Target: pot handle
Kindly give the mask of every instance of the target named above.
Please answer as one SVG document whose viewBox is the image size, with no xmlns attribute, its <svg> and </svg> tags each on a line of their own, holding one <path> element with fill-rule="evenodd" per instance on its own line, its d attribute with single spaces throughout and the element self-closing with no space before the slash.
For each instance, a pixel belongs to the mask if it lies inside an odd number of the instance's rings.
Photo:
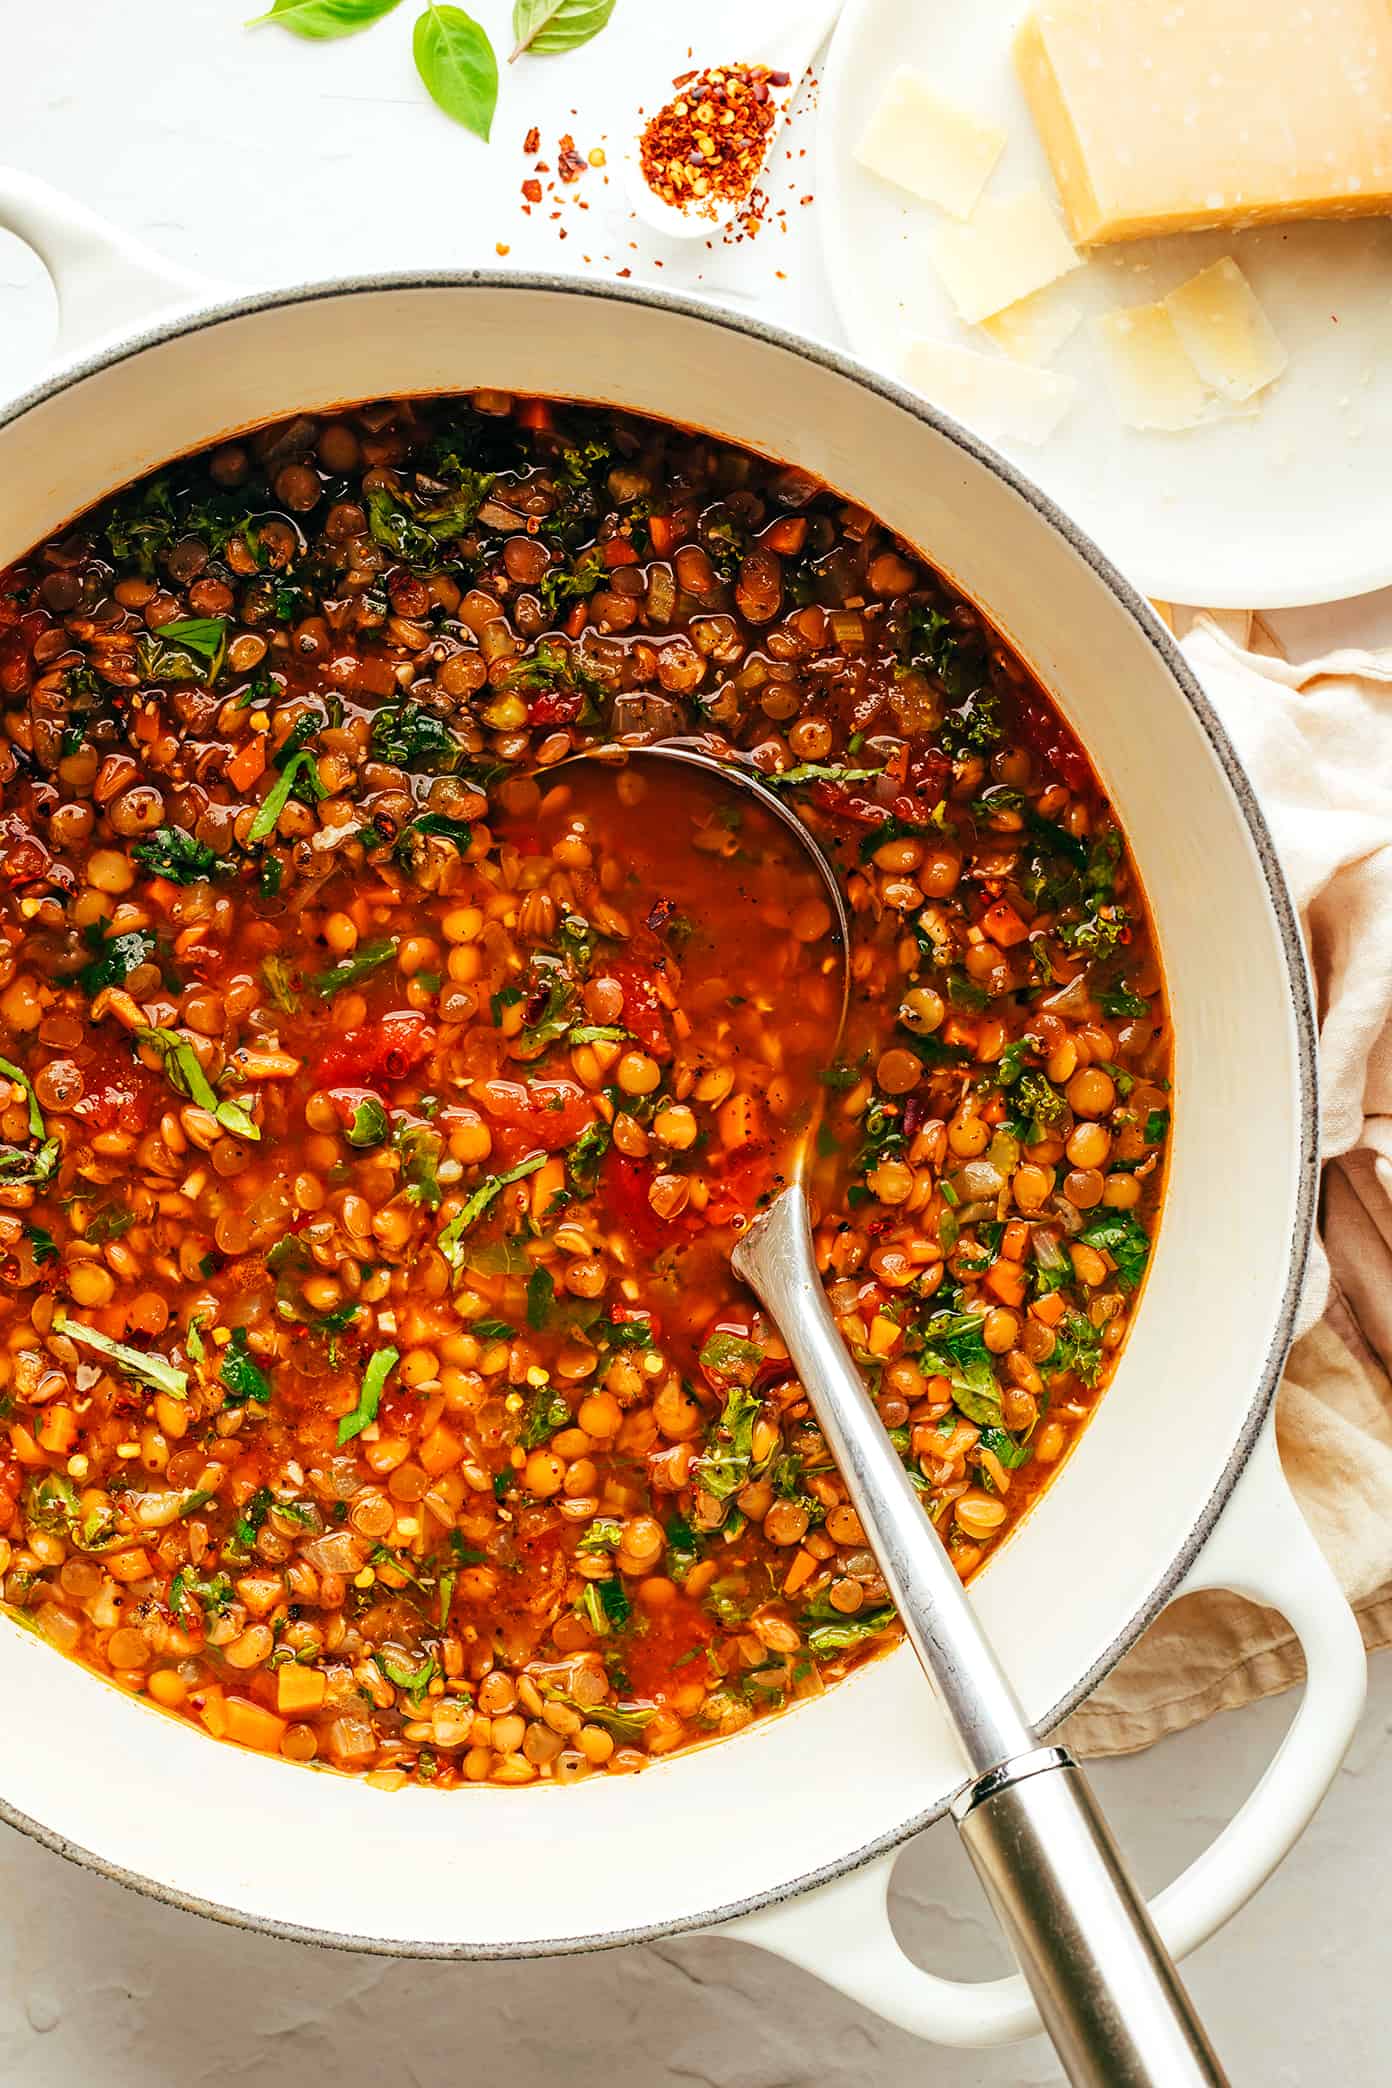
<svg viewBox="0 0 1392 2088">
<path fill-rule="evenodd" d="M 16 234 L 39 256 L 55 286 L 59 315 L 56 351 L 60 359 L 75 358 L 103 338 L 207 299 L 217 286 L 176 266 L 77 200 L 32 175 L 0 165 L 0 226 Z"/>
<path fill-rule="evenodd" d="M 1176 1595 L 1223 1587 L 1283 1613 L 1304 1649 L 1308 1675 L 1303 1697 L 1281 1746 L 1251 1795 L 1216 1840 L 1151 1904 L 1156 1926 L 1174 1958 L 1184 1957 L 1229 1920 L 1276 1868 L 1308 1825 L 1338 1769 L 1358 1722 L 1366 1692 L 1366 1657 L 1357 1621 L 1284 1480 L 1270 1417 L 1219 1522 Z M 880 2016 L 914 2034 L 956 2047 L 983 2048 L 1038 2034 L 1042 2026 L 1022 1976 L 983 1982 L 948 1980 L 922 1970 L 904 1955 L 889 1924 L 887 1896 L 897 1850 L 810 1894 L 728 1924 L 718 1931 L 789 1959 Z"/>
</svg>

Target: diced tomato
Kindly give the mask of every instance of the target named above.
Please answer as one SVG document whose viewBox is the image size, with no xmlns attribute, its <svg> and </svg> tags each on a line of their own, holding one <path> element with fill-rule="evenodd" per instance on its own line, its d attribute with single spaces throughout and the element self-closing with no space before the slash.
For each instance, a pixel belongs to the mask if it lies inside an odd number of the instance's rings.
<svg viewBox="0 0 1392 2088">
<path fill-rule="evenodd" d="M 120 1047 L 98 1044 L 80 1054 L 85 1090 L 73 1111 L 91 1132 L 117 1131 L 142 1132 L 156 1118 L 169 1091 L 163 1082 Z"/>
<path fill-rule="evenodd" d="M 864 826 L 882 825 L 890 815 L 889 807 L 854 792 L 845 785 L 820 779 L 813 783 L 810 794 L 817 807 L 830 816 Z"/>
<path fill-rule="evenodd" d="M 542 432 L 550 430 L 553 425 L 553 414 L 550 402 L 542 398 L 529 398 L 518 401 L 515 410 L 515 416 L 520 426 L 531 431 Z"/>
<path fill-rule="evenodd" d="M 654 1257 L 669 1243 L 676 1228 L 670 1222 L 660 1219 L 650 1205 L 648 1193 L 656 1171 L 651 1164 L 611 1151 L 600 1178 L 601 1200 L 611 1219 L 642 1252 Z"/>
<path fill-rule="evenodd" d="M 379 1090 L 404 1078 L 426 1056 L 434 1040 L 434 1030 L 419 1014 L 403 1013 L 388 1015 L 383 1021 L 349 1031 L 322 1055 L 315 1080 L 322 1087 L 366 1088 Z"/>
<path fill-rule="evenodd" d="M 491 1079 L 475 1090 L 482 1108 L 495 1123 L 522 1134 L 522 1146 L 527 1150 L 558 1151 L 572 1144 L 594 1120 L 594 1108 L 590 1096 L 573 1080 L 563 1076 L 525 1082 Z"/>
<path fill-rule="evenodd" d="M 782 556 L 794 556 L 802 551 L 808 532 L 808 519 L 803 516 L 786 516 L 778 518 L 769 524 L 756 539 L 759 544 Z"/>
<path fill-rule="evenodd" d="M 614 1325 L 627 1325 L 646 1324 L 655 1343 L 660 1343 L 662 1332 L 662 1323 L 659 1317 L 645 1308 L 637 1307 L 618 1302 L 609 1306 L 607 1316 Z"/>
<path fill-rule="evenodd" d="M 547 726 L 571 723 L 578 717 L 583 706 L 584 697 L 580 690 L 544 690 L 532 698 L 528 704 L 528 721 L 533 726 Z"/>
<path fill-rule="evenodd" d="M 607 963 L 604 970 L 622 986 L 624 998 L 622 1024 L 649 1053 L 664 1060 L 670 1057 L 672 1048 L 667 1029 L 664 1010 L 659 997 L 653 968 L 630 956 L 620 956 Z"/>
<path fill-rule="evenodd" d="M 1021 736 L 1034 753 L 1073 791 L 1081 793 L 1090 789 L 1092 780 L 1088 764 L 1072 734 L 1059 718 L 1041 702 L 1023 699 L 1018 702 L 1018 717 Z"/>
<path fill-rule="evenodd" d="M 606 566 L 611 570 L 621 566 L 639 563 L 638 553 L 629 539 L 621 535 L 616 535 L 609 538 L 599 547 Z"/>
<path fill-rule="evenodd" d="M 677 543 L 677 530 L 673 518 L 665 515 L 653 515 L 648 518 L 649 539 L 655 556 L 665 559 Z"/>
<path fill-rule="evenodd" d="M 644 1629 L 628 1633 L 623 1642 L 623 1665 L 634 1697 L 662 1702 L 693 1679 L 702 1680 L 708 1675 L 705 1660 L 687 1657 L 709 1645 L 717 1634 L 716 1625 L 699 1604 L 680 1594 L 666 1607 L 650 1615 Z"/>
<path fill-rule="evenodd" d="M 771 1173 L 776 1153 L 768 1143 L 760 1142 L 733 1155 L 724 1170 L 710 1182 L 710 1198 L 703 1215 L 709 1225 L 717 1227 L 729 1224 L 737 1217 L 749 1218 L 760 1198 L 771 1185 Z"/>
</svg>

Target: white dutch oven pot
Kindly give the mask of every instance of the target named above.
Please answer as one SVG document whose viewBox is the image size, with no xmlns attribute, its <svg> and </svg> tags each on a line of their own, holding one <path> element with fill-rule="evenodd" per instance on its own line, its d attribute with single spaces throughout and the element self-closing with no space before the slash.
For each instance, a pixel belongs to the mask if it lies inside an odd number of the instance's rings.
<svg viewBox="0 0 1392 2088">
<path fill-rule="evenodd" d="M 1285 1742 L 1241 1812 L 1153 1910 L 1172 1952 L 1188 1953 L 1240 1908 L 1301 1834 L 1336 1771 L 1363 1703 L 1364 1657 L 1356 1624 L 1282 1480 L 1270 1414 L 1309 1239 L 1316 1185 L 1314 1031 L 1300 936 L 1261 815 L 1214 715 L 1162 627 L 1118 574 L 1036 491 L 947 419 L 831 352 L 677 298 L 564 280 L 464 274 L 324 285 L 242 299 L 216 298 L 38 183 L 0 173 L 0 219 L 38 250 L 60 292 L 62 365 L 0 420 L 0 568 L 104 493 L 221 434 L 302 410 L 386 394 L 492 388 L 602 400 L 696 425 L 808 468 L 885 518 L 984 606 L 1059 698 L 1120 811 L 1151 899 L 1173 1003 L 1179 1063 L 1170 1189 L 1153 1268 L 1119 1373 L 1080 1445 L 1024 1527 L 973 1585 L 984 1622 L 1036 1726 L 1045 1731 L 1083 1697 L 1166 1603 L 1197 1588 L 1228 1587 L 1283 1612 L 1303 1642 L 1310 1680 Z M 0 1683 L 7 1709 L 0 1816 L 80 1862 L 181 1906 L 285 1935 L 382 1953 L 482 1959 L 584 1949 L 712 1926 L 793 1960 L 905 2028 L 960 2046 L 998 2043 L 1039 2027 L 1020 1979 L 963 1985 L 921 1972 L 900 1953 L 885 1912 L 895 1849 L 945 1810 L 962 1772 L 911 1652 L 901 1648 L 817 1701 L 637 1777 L 534 1790 L 390 1793 L 225 1747 L 121 1694 L 17 1628 L 0 1625 Z"/>
</svg>

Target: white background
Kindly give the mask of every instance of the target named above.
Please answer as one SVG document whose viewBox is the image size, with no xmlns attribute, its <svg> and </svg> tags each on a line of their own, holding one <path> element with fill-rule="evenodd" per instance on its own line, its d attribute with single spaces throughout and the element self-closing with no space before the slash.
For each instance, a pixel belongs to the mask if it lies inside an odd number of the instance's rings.
<svg viewBox="0 0 1392 2088">
<path fill-rule="evenodd" d="M 449 124 L 428 102 L 410 64 L 413 0 L 359 39 L 319 45 L 240 25 L 240 0 L 1 0 L 0 155 L 64 187 L 184 265 L 241 287 L 413 266 L 572 268 L 697 288 L 834 340 L 838 334 L 817 258 L 811 210 L 813 125 L 802 115 L 772 189 L 789 222 L 730 252 L 636 250 L 617 172 L 618 144 L 633 110 L 681 63 L 684 21 L 704 20 L 702 56 L 754 56 L 711 25 L 756 20 L 759 2 L 719 8 L 702 0 L 621 0 L 608 32 L 580 54 L 521 63 L 506 73 L 490 148 Z M 685 1940 L 581 1959 L 514 1966 L 420 1966 L 321 1953 L 219 1928 L 96 1881 L 0 1827 L 0 2076 L 9 2088 L 199 2088 L 317 2088 L 507 2080 L 510 2088 L 680 2088 L 918 2088 L 935 2082 L 1025 2088 L 1059 2078 L 1040 2043 L 983 2058 L 930 2051 L 777 1962 L 723 1940 Z M 1312 1831 L 1261 1897 L 1192 1963 L 1191 1983 L 1234 2080 L 1275 2088 L 1384 2079 L 1392 2016 L 1384 1946 L 1392 1904 L 1384 1847 L 1392 1804 L 1392 1667 L 1377 1668 L 1363 1733 Z M 1145 1884 L 1162 1884 L 1219 1829 L 1269 1759 L 1289 1714 L 1279 1702 L 1220 1719 L 1143 1757 L 1099 1769 L 1099 1792 Z M 949 1830 L 933 1830 L 902 1860 L 897 1880 L 900 1933 L 923 1963 L 968 1976 L 1001 1968 L 989 1920 Z M 53 339 L 53 295 L 34 257 L 0 233 L 0 398 L 40 376 Z M 610 151 L 612 181 L 593 171 L 557 206 L 521 213 L 522 135 L 536 122 L 551 163 L 560 131 Z M 1296 652 L 1392 629 L 1387 597 L 1354 611 L 1304 612 L 1277 619 Z M 506 52 L 506 0 L 473 0 L 477 13 Z M 874 1733 L 847 1776 L 874 1775 Z M 216 1802 L 217 1755 L 209 1745 L 209 1804 Z M 104 1764 L 114 1798 L 120 1804 L 119 1765 Z"/>
</svg>

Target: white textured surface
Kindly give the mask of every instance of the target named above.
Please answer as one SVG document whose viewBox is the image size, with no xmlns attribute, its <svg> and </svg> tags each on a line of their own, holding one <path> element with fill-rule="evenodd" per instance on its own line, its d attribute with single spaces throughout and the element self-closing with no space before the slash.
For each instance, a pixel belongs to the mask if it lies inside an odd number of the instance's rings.
<svg viewBox="0 0 1392 2088">
<path fill-rule="evenodd" d="M 835 335 L 797 174 L 787 201 L 792 229 L 726 255 L 639 256 L 616 189 L 590 173 L 579 186 L 592 210 L 565 205 L 566 242 L 542 211 L 521 216 L 522 132 L 539 122 L 549 159 L 563 128 L 588 150 L 680 44 L 675 0 L 622 0 L 611 31 L 584 54 L 513 69 L 489 151 L 452 128 L 425 101 L 408 63 L 411 5 L 357 42 L 318 47 L 239 27 L 240 0 L 143 0 L 139 10 L 49 0 L 7 24 L 4 157 L 70 189 L 176 259 L 241 284 L 291 282 L 301 274 L 490 262 L 502 240 L 511 266 L 575 266 L 704 288 L 812 331 Z M 983 2058 L 929 2052 L 777 1962 L 722 1940 L 683 1941 L 581 1960 L 516 1966 L 420 1966 L 338 1957 L 231 1932 L 138 1900 L 0 1830 L 0 2075 L 10 2088 L 62 2088 L 97 2077 L 111 2088 L 183 2088 L 254 2080 L 263 2088 L 506 2077 L 516 2088 L 711 2085 L 721 2088 L 905 2088 L 925 2081 L 1025 2088 L 1058 2078 L 1041 2045 Z M 1389 2014 L 1381 1943 L 1392 1907 L 1379 1829 L 1392 1793 L 1392 1668 L 1377 1669 L 1364 1732 L 1313 1830 L 1263 1895 L 1194 1962 L 1191 1981 L 1234 2079 L 1272 2088 L 1381 2077 Z M 1098 1772 L 1101 1794 L 1145 1882 L 1158 1885 L 1210 1838 L 1266 1763 L 1287 1713 L 1269 1704 Z M 923 1962 L 968 1976 L 999 1968 L 989 1921 L 949 1831 L 936 1830 L 903 1860 L 898 1880 L 902 1934 Z M 52 296 L 33 258 L 0 234 L 0 396 L 40 374 L 51 334 Z M 1329 642 L 1358 628 L 1349 609 L 1291 617 L 1290 639 Z M 502 0 L 476 1 L 500 44 L 509 10 Z M 849 1773 L 873 1773 L 873 1734 Z"/>
</svg>

